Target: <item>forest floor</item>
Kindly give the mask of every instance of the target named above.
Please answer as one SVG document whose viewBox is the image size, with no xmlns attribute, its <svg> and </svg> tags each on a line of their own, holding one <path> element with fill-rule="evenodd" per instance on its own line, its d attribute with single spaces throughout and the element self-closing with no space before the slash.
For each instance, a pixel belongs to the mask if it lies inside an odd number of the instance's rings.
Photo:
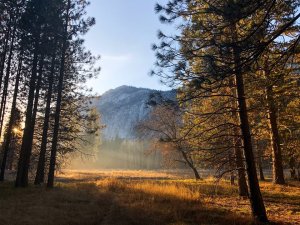
<svg viewBox="0 0 300 225">
<path fill-rule="evenodd" d="M 210 225 L 243 224 L 251 224 L 249 200 L 239 198 L 236 186 L 232 186 L 226 181 L 216 182 L 212 177 L 199 181 L 179 178 L 178 174 L 169 172 L 133 171 L 67 171 L 58 176 L 56 187 L 51 190 L 41 187 L 31 186 L 25 189 L 15 189 L 10 181 L 0 185 L 0 224 L 7 225 L 109 225 L 194 225 L 206 224 Z M 300 224 L 300 182 L 290 182 L 284 186 L 274 185 L 270 182 L 262 182 L 261 187 L 269 218 L 275 224 Z"/>
</svg>

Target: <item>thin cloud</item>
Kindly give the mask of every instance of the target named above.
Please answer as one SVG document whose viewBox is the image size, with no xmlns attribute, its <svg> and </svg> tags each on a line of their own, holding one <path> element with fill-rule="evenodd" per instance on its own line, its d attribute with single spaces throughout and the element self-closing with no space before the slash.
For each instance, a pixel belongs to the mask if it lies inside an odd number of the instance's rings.
<svg viewBox="0 0 300 225">
<path fill-rule="evenodd" d="M 103 54 L 102 57 L 103 60 L 118 61 L 129 61 L 133 59 L 133 58 L 132 54 L 127 54 L 113 55 L 109 55 Z"/>
</svg>

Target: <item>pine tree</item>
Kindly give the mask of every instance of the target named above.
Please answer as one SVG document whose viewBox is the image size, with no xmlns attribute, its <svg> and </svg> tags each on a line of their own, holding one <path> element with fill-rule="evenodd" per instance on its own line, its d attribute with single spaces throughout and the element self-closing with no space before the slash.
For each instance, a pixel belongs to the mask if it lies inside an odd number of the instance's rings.
<svg viewBox="0 0 300 225">
<path fill-rule="evenodd" d="M 170 38 L 162 33 L 158 33 L 162 41 L 159 46 L 154 46 L 157 52 L 157 65 L 160 69 L 153 72 L 165 80 L 190 86 L 194 98 L 207 93 L 214 93 L 224 86 L 224 82 L 229 79 L 234 79 L 234 84 L 231 88 L 236 94 L 236 99 L 238 107 L 238 112 L 245 157 L 250 199 L 253 216 L 256 221 L 263 222 L 268 221 L 257 177 L 247 101 L 247 92 L 245 84 L 246 79 L 255 69 L 257 62 L 269 46 L 273 42 L 299 19 L 300 14 L 294 13 L 292 17 L 274 24 L 271 22 L 274 18 L 286 15 L 286 6 L 296 7 L 293 1 L 284 2 L 268 1 L 238 1 L 234 0 L 222 1 L 205 1 L 197 0 L 193 1 L 170 1 L 165 7 L 157 5 L 156 10 L 164 12 L 166 16 L 161 16 L 161 22 L 171 22 L 181 17 L 181 34 Z M 297 44 L 297 38 L 290 43 Z M 193 90 L 198 91 L 193 94 Z"/>
</svg>

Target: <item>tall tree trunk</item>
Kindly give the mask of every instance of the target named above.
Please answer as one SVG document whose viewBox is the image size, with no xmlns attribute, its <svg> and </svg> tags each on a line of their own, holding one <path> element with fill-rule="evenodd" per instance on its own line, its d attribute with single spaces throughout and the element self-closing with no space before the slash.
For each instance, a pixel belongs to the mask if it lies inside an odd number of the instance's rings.
<svg viewBox="0 0 300 225">
<path fill-rule="evenodd" d="M 47 143 L 49 125 L 49 121 L 51 109 L 51 102 L 52 96 L 53 84 L 55 68 L 55 50 L 54 53 L 52 57 L 51 68 L 50 74 L 48 78 L 48 82 L 49 84 L 47 96 L 45 112 L 43 126 L 43 130 L 42 139 L 39 157 L 38 165 L 35 180 L 35 185 L 38 185 L 44 182 L 45 168 L 46 157 Z"/>
<path fill-rule="evenodd" d="M 11 25 L 9 25 L 8 30 L 6 32 L 5 36 L 4 40 L 5 38 L 3 53 L 2 51 L 1 56 L 0 73 L 0 89 L 1 91 L 3 78 L 4 73 L 5 63 L 8 49 L 8 45 L 10 37 L 11 29 Z M 12 23 L 11 22 L 11 20 L 10 20 L 8 24 Z"/>
<path fill-rule="evenodd" d="M 15 185 L 17 187 L 24 187 L 28 186 L 28 173 L 30 161 L 31 153 L 31 146 L 29 146 L 31 141 L 30 140 L 32 129 L 34 129 L 32 126 L 32 116 L 34 100 L 35 86 L 36 79 L 37 75 L 38 57 L 39 49 L 39 45 L 40 37 L 38 37 L 35 41 L 34 55 L 33 60 L 32 67 L 32 71 L 29 84 L 29 91 L 27 104 L 25 124 L 25 127 L 23 135 L 22 142 L 19 159 L 18 163 L 18 167 L 16 180 Z"/>
<path fill-rule="evenodd" d="M 44 57 L 44 55 L 42 55 L 39 64 L 39 68 L 37 80 L 36 85 L 36 87 L 34 101 L 32 113 L 31 123 L 31 127 L 30 134 L 28 138 L 28 150 L 31 154 L 32 151 L 32 148 L 34 135 L 34 131 L 36 120 L 38 105 L 39 97 L 40 93 L 41 83 L 43 76 Z"/>
<path fill-rule="evenodd" d="M 243 74 L 241 68 L 240 52 L 238 47 L 234 47 L 233 50 L 234 54 L 235 74 L 237 94 L 238 99 L 239 113 L 242 134 L 244 147 L 244 151 L 249 188 L 249 194 L 252 212 L 254 219 L 258 222 L 268 222 L 268 220 L 265 208 L 263 199 L 261 193 L 257 176 L 254 155 L 252 144 L 251 135 L 248 116 L 246 100 L 245 95 L 244 81 Z"/>
<path fill-rule="evenodd" d="M 231 150 L 228 150 L 228 160 L 229 164 L 230 176 L 230 184 L 233 185 L 234 185 L 235 181 L 235 177 L 234 172 L 235 169 L 234 168 L 233 158 Z"/>
<path fill-rule="evenodd" d="M 249 197 L 248 187 L 246 179 L 245 168 L 244 162 L 243 159 L 243 155 L 240 146 L 242 146 L 241 143 L 242 145 L 240 138 L 237 138 L 235 141 L 235 149 L 236 165 L 238 173 L 238 179 L 239 195 L 243 197 Z"/>
<path fill-rule="evenodd" d="M 296 180 L 297 179 L 296 176 L 296 161 L 294 157 L 292 156 L 290 156 L 289 163 L 290 171 L 290 175 L 292 180 Z"/>
<path fill-rule="evenodd" d="M 15 38 L 16 29 L 16 25 L 14 25 L 13 31 L 10 44 L 10 48 L 7 62 L 6 73 L 3 90 L 1 102 L 0 113 L 0 136 L 1 138 L 4 119 L 5 110 L 6 106 L 6 102 L 8 93 L 8 87 L 10 78 L 11 66 L 12 59 L 13 55 Z"/>
<path fill-rule="evenodd" d="M 259 171 L 259 176 L 261 181 L 265 181 L 265 180 L 262 164 L 262 152 L 260 147 L 258 143 L 258 140 L 257 142 L 257 163 Z"/>
<path fill-rule="evenodd" d="M 71 5 L 71 0 L 68 0 L 67 7 L 64 32 L 64 39 L 62 48 L 62 52 L 60 66 L 60 70 L 58 86 L 58 94 L 56 103 L 55 118 L 53 133 L 52 145 L 51 150 L 50 161 L 48 178 L 47 187 L 51 189 L 54 185 L 54 177 L 56 162 L 57 149 L 58 135 L 60 123 L 60 118 L 61 106 L 63 87 L 64 78 L 65 70 L 65 59 L 68 41 L 67 42 L 69 19 L 69 13 Z"/>
<path fill-rule="evenodd" d="M 235 160 L 236 167 L 238 175 L 238 182 L 239 196 L 244 197 L 249 197 L 248 184 L 247 184 L 245 168 L 244 159 L 243 154 L 241 149 L 242 145 L 241 135 L 239 129 L 236 125 L 233 129 L 234 136 L 233 140 Z M 234 118 L 235 124 L 239 124 L 239 119 L 237 111 L 238 107 L 237 102 L 235 101 L 233 102 L 232 103 L 232 109 L 233 107 L 232 117 Z M 236 98 L 236 93 L 233 89 L 236 85 L 234 81 L 234 79 L 230 79 L 229 84 L 232 90 L 232 95 Z"/>
<path fill-rule="evenodd" d="M 276 184 L 285 184 L 284 174 L 283 169 L 282 160 L 282 156 L 280 143 L 280 139 L 277 122 L 277 109 L 275 105 L 273 95 L 274 97 L 273 89 L 272 85 L 269 85 L 266 89 L 266 94 L 268 110 L 268 115 L 270 131 L 270 136 L 272 148 L 272 160 L 273 178 L 273 182 Z"/>
<path fill-rule="evenodd" d="M 261 181 L 265 181 L 264 172 L 263 173 L 262 163 L 262 159 L 260 156 L 258 159 L 259 175 Z"/>
<path fill-rule="evenodd" d="M 15 83 L 14 92 L 10 115 L 9 124 L 6 132 L 7 132 L 6 138 L 4 144 L 4 152 L 1 167 L 0 177 L 0 181 L 3 181 L 4 179 L 5 172 L 7 159 L 9 151 L 10 151 L 10 146 L 12 135 L 12 131 L 14 122 L 16 107 L 16 102 L 18 94 L 20 77 L 22 65 L 22 54 L 23 56 L 22 49 L 20 55 L 19 59 L 17 75 L 16 74 Z"/>
</svg>

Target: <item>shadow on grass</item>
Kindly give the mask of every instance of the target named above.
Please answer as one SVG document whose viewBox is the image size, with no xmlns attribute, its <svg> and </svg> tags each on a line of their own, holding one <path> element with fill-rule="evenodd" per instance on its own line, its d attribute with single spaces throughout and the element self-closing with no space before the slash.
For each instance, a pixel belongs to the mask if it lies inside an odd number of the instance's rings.
<svg viewBox="0 0 300 225">
<path fill-rule="evenodd" d="M 180 193 L 176 194 L 176 189 L 170 190 L 161 190 L 161 192 L 152 191 L 151 186 L 147 189 L 142 186 L 135 186 L 130 184 L 135 180 L 124 181 L 119 179 L 111 183 L 107 186 L 100 185 L 92 180 L 80 179 L 60 179 L 55 188 L 50 190 L 43 187 L 37 187 L 31 186 L 25 189 L 14 189 L 12 183 L 6 183 L 0 184 L 0 201 L 1 217 L 0 224 L 17 225 L 129 225 L 198 225 L 202 224 L 217 225 L 229 225 L 233 224 L 238 225 L 243 225 L 252 224 L 251 218 L 233 213 L 224 208 L 208 205 L 202 201 L 201 196 L 195 198 Z M 211 187 L 208 183 L 201 187 L 193 186 L 191 191 L 194 193 L 198 191 L 206 195 L 211 194 Z M 225 195 L 232 194 L 233 190 L 230 188 L 219 188 L 218 191 L 221 196 L 225 191 Z"/>
<path fill-rule="evenodd" d="M 265 202 L 275 203 L 279 204 L 283 204 L 300 207 L 300 195 L 293 195 L 282 193 L 271 193 L 266 191 L 262 191 L 262 192 Z"/>
<path fill-rule="evenodd" d="M 18 189 L 14 188 L 12 183 L 5 183 L 0 185 L 0 201 L 1 215 L 0 224 L 11 225 L 87 225 L 100 224 L 110 207 L 111 196 L 100 192 L 94 184 L 68 184 L 60 185 L 52 190 L 48 190 L 43 187 L 33 187 Z"/>
<path fill-rule="evenodd" d="M 116 194 L 113 204 L 114 203 L 112 215 L 108 224 L 125 225 L 163 225 L 167 224 L 178 225 L 191 225 L 208 224 L 212 225 L 227 224 L 242 224 L 240 225 L 252 224 L 250 219 L 231 213 L 223 208 L 208 208 L 205 204 L 201 202 L 201 199 L 192 200 L 179 198 L 171 194 L 167 195 L 161 195 L 145 191 L 125 187 L 118 190 L 113 190 Z"/>
</svg>

